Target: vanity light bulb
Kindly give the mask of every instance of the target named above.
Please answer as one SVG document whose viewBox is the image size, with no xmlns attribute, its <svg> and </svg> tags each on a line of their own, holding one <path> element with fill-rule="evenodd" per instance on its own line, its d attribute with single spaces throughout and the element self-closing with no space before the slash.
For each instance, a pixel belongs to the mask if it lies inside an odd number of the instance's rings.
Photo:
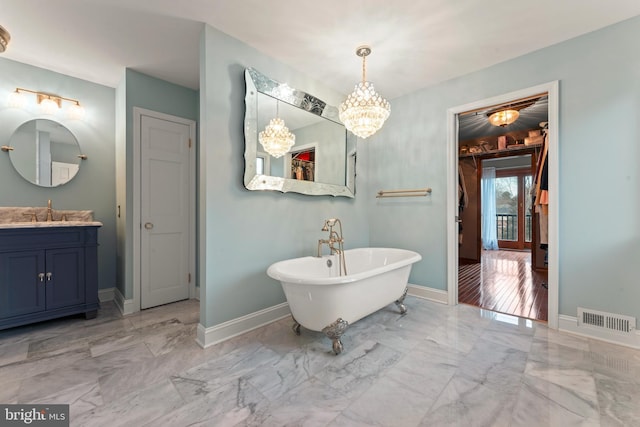
<svg viewBox="0 0 640 427">
<path fill-rule="evenodd" d="M 8 107 L 11 108 L 17 108 L 21 109 L 25 108 L 27 103 L 27 99 L 25 95 L 19 92 L 15 91 L 10 94 L 8 103 Z"/>
<path fill-rule="evenodd" d="M 79 104 L 73 104 L 69 107 L 68 112 L 68 116 L 70 119 L 77 120 L 82 120 L 84 117 L 85 113 L 85 109 Z"/>
<path fill-rule="evenodd" d="M 48 98 L 44 98 L 40 103 L 40 109 L 42 114 L 51 115 L 55 114 L 59 108 L 58 104 L 54 101 Z"/>
</svg>

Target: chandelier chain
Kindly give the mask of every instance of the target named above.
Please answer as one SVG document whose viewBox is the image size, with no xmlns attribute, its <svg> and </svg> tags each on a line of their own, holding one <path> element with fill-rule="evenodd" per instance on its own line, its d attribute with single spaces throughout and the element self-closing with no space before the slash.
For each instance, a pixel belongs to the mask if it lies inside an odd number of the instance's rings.
<svg viewBox="0 0 640 427">
<path fill-rule="evenodd" d="M 362 58 L 362 78 L 363 84 L 366 80 L 366 55 L 363 55 Z"/>
</svg>

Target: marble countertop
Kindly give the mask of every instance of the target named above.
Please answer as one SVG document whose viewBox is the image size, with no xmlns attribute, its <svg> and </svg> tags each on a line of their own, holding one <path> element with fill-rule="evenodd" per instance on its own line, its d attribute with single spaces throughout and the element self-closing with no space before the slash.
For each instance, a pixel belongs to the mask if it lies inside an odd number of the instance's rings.
<svg viewBox="0 0 640 427">
<path fill-rule="evenodd" d="M 93 226 L 97 226 L 99 227 L 103 225 L 101 222 L 95 221 L 52 221 L 48 222 L 45 221 L 41 222 L 22 222 L 0 223 L 0 229 L 30 228 L 40 228 L 63 227 L 70 227 Z"/>
<path fill-rule="evenodd" d="M 101 222 L 94 221 L 92 210 L 68 210 L 52 209 L 50 210 L 45 207 L 0 207 L 0 229 L 33 228 L 68 227 L 91 226 L 103 226 Z M 45 221 L 49 212 L 54 221 Z M 34 217 L 36 221 L 31 221 Z M 62 217 L 66 219 L 61 221 Z"/>
</svg>

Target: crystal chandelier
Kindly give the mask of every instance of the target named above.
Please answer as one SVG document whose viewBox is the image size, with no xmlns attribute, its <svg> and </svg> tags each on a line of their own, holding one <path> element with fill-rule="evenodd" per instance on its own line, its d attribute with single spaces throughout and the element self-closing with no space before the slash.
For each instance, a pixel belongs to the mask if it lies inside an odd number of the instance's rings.
<svg viewBox="0 0 640 427">
<path fill-rule="evenodd" d="M 514 122 L 518 119 L 519 115 L 519 111 L 512 109 L 507 109 L 492 113 L 489 117 L 489 121 L 492 125 L 497 126 L 504 127 Z"/>
<path fill-rule="evenodd" d="M 278 105 L 278 101 L 276 101 L 276 117 L 272 119 L 262 132 L 259 133 L 259 141 L 267 153 L 276 158 L 280 157 L 287 153 L 295 143 L 295 135 L 289 131 L 284 122 L 279 116 Z"/>
<path fill-rule="evenodd" d="M 362 81 L 356 85 L 354 90 L 339 107 L 339 118 L 345 125 L 345 127 L 357 136 L 364 139 L 372 135 L 381 128 L 390 113 L 390 105 L 388 101 L 380 96 L 375 90 L 371 82 L 366 81 L 366 58 L 371 52 L 370 46 L 361 46 L 356 49 L 356 55 L 362 57 Z"/>
<path fill-rule="evenodd" d="M 0 26 L 0 53 L 5 52 L 6 49 L 11 39 L 9 32 L 4 28 L 5 27 Z"/>
</svg>

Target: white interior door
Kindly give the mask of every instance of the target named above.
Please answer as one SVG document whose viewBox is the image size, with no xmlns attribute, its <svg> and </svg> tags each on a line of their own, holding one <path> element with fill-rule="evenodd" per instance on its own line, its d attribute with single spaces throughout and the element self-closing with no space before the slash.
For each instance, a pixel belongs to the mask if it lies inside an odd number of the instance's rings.
<svg viewBox="0 0 640 427">
<path fill-rule="evenodd" d="M 55 187 L 68 182 L 71 178 L 75 176 L 79 169 L 79 164 L 66 163 L 51 161 L 51 185 Z"/>
<path fill-rule="evenodd" d="M 141 154 L 141 180 L 140 196 L 141 230 L 140 237 L 141 309 L 147 308 L 189 298 L 190 276 L 189 272 L 190 228 L 190 138 L 190 127 L 185 124 L 142 115 L 140 124 Z"/>
</svg>

